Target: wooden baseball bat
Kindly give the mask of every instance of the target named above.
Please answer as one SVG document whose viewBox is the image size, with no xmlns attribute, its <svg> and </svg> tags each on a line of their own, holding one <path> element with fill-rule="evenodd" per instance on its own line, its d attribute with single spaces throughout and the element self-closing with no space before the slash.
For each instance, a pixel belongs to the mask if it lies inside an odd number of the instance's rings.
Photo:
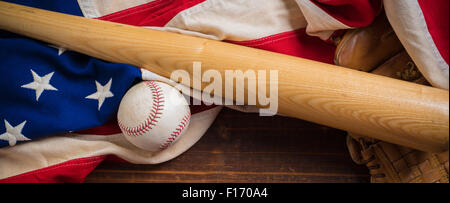
<svg viewBox="0 0 450 203">
<path fill-rule="evenodd" d="M 223 76 L 226 70 L 266 70 L 278 70 L 278 112 L 285 115 L 352 132 L 397 144 L 432 152 L 447 150 L 449 133 L 449 92 L 444 90 L 344 68 L 314 61 L 231 44 L 223 42 L 194 37 L 74 16 L 27 7 L 0 1 L 0 28 L 40 40 L 111 62 L 129 64 L 146 69 L 169 78 L 173 70 L 185 70 L 192 75 L 193 62 L 202 62 L 202 72 L 209 70 L 218 70 Z M 227 82 L 223 79 L 223 85 Z"/>
</svg>

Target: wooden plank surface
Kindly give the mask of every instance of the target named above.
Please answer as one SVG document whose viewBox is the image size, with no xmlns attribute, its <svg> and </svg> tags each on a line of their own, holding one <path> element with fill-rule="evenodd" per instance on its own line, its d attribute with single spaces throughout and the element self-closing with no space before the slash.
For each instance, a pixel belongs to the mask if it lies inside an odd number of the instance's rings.
<svg viewBox="0 0 450 203">
<path fill-rule="evenodd" d="M 139 165 L 111 162 L 104 162 L 87 177 L 86 182 L 206 182 L 210 183 L 223 182 L 255 182 L 259 183 L 272 182 L 369 182 L 368 168 L 354 164 L 349 156 L 345 143 L 345 132 L 296 119 L 278 116 L 272 117 L 261 117 L 257 114 L 244 113 L 224 108 L 214 123 L 200 141 L 182 155 L 168 162 L 156 165 Z"/>
</svg>

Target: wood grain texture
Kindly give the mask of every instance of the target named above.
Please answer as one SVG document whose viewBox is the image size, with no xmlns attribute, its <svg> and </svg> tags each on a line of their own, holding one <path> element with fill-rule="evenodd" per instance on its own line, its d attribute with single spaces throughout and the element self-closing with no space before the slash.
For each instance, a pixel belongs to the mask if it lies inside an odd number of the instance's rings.
<svg viewBox="0 0 450 203">
<path fill-rule="evenodd" d="M 192 75 L 193 62 L 202 62 L 202 71 L 217 70 L 223 75 L 226 70 L 267 70 L 278 70 L 278 112 L 282 114 L 389 142 L 426 151 L 443 151 L 448 149 L 449 125 L 449 95 L 448 91 L 357 71 L 304 59 L 216 41 L 135 27 L 131 26 L 51 12 L 8 3 L 0 1 L 0 28 L 44 41 L 111 62 L 130 64 L 150 70 L 155 73 L 167 77 L 175 70 L 185 70 Z M 223 84 L 227 83 L 223 76 Z"/>
<path fill-rule="evenodd" d="M 189 150 L 171 161 L 157 165 L 138 165 L 110 162 L 104 162 L 87 177 L 86 182 L 186 182 L 190 183 L 197 182 L 215 183 L 220 182 L 256 182 L 260 183 L 275 182 L 287 183 L 332 182 L 369 182 L 369 173 L 367 168 L 353 163 L 347 151 L 345 144 L 345 132 L 296 119 L 276 116 L 262 118 L 255 114 L 248 114 L 228 109 L 224 109 L 204 136 Z"/>
</svg>

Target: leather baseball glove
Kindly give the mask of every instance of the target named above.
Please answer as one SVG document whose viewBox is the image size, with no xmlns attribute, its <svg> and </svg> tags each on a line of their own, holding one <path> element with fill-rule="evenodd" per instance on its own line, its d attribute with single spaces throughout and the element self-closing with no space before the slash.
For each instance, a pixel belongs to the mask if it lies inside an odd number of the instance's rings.
<svg viewBox="0 0 450 203">
<path fill-rule="evenodd" d="M 347 138 L 347 146 L 350 154 L 355 163 L 367 166 L 370 172 L 372 183 L 412 183 L 416 182 L 435 183 L 449 183 L 449 152 L 435 153 L 424 152 L 409 148 L 358 135 L 349 132 Z M 334 61 L 338 65 L 389 77 L 422 84 L 429 85 L 417 68 L 412 60 L 401 45 L 385 17 L 382 15 L 369 27 L 348 31 L 338 43 Z"/>
<path fill-rule="evenodd" d="M 338 45 L 335 54 L 334 63 L 337 65 L 367 72 L 372 70 L 396 54 L 403 50 L 403 47 L 400 41 L 397 37 L 384 14 L 381 14 L 376 18 L 372 24 L 366 27 L 347 31 L 344 36 L 333 40 Z"/>
</svg>

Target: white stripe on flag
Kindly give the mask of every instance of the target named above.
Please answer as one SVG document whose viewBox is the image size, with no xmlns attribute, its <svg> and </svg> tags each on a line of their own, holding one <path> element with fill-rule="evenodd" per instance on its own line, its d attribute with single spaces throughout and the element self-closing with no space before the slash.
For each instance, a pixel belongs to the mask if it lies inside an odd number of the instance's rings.
<svg viewBox="0 0 450 203">
<path fill-rule="evenodd" d="M 90 18 L 96 18 L 116 12 L 137 6 L 154 1 L 155 0 L 113 0 L 115 1 L 107 0 L 77 0 L 80 7 L 82 11 L 84 16 Z"/>
</svg>

